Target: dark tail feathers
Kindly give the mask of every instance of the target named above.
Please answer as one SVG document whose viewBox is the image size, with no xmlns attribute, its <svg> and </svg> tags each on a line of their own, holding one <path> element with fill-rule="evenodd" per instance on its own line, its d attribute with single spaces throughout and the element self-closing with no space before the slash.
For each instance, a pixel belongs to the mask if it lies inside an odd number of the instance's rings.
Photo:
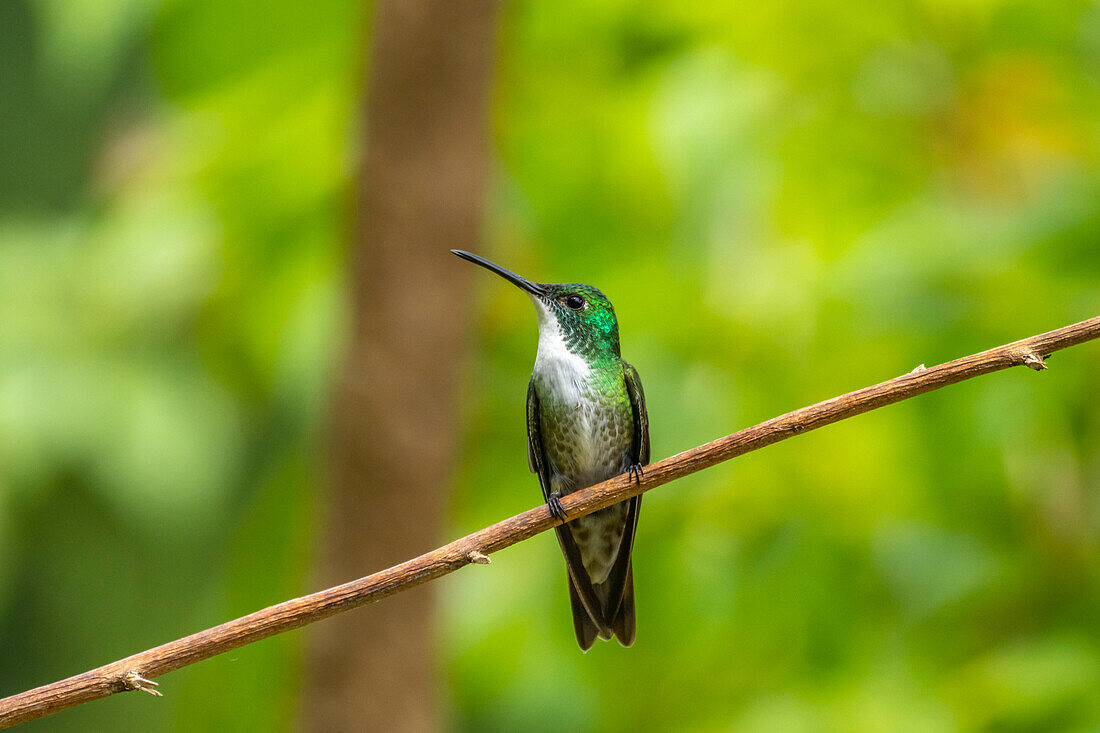
<svg viewBox="0 0 1100 733">
<path fill-rule="evenodd" d="M 616 637 L 625 648 L 634 644 L 636 628 L 632 567 L 628 568 L 622 596 L 610 624 L 606 620 L 606 607 L 604 618 L 599 619 L 599 623 L 591 617 L 583 605 L 570 577 L 569 590 L 576 638 L 581 650 L 586 651 L 591 648 L 597 636 L 606 639 Z"/>
</svg>

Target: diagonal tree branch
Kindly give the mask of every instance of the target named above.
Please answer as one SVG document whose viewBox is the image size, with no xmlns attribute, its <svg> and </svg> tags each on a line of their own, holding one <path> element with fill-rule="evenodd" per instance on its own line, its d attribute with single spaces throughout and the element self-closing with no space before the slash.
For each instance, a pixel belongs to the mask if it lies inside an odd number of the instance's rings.
<svg viewBox="0 0 1100 733">
<path fill-rule="evenodd" d="M 487 563 L 488 555 L 553 527 L 556 523 L 544 504 L 398 565 L 345 584 L 285 602 L 60 681 L 0 699 L 0 728 L 41 717 L 74 705 L 123 691 L 140 690 L 157 694 L 151 678 L 247 644 L 383 598 L 450 573 L 470 563 Z M 913 396 L 985 374 L 1020 365 L 1036 370 L 1045 369 L 1044 358 L 1053 352 L 1100 337 L 1100 316 L 1069 326 L 929 368 L 920 367 L 903 376 L 794 411 L 647 466 L 639 484 L 622 475 L 562 498 L 562 506 L 570 518 L 579 517 L 718 463 L 797 435 Z"/>
</svg>

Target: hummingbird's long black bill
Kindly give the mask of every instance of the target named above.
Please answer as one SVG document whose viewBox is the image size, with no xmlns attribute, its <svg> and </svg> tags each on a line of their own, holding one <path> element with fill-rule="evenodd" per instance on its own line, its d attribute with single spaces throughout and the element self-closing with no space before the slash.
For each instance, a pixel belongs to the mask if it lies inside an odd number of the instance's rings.
<svg viewBox="0 0 1100 733">
<path fill-rule="evenodd" d="M 528 280 L 509 270 L 478 255 L 462 250 L 452 249 L 451 252 L 459 257 L 479 265 L 501 276 L 531 294 L 542 296 L 546 294 L 546 290 L 543 286 Z"/>
</svg>

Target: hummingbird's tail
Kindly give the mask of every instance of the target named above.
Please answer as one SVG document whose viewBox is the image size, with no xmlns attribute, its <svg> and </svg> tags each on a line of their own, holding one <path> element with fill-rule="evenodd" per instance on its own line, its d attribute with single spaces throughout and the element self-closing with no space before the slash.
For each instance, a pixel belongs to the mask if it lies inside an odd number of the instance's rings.
<svg viewBox="0 0 1100 733">
<path fill-rule="evenodd" d="M 618 606 L 613 619 L 601 618 L 598 622 L 592 618 L 583 604 L 575 587 L 573 579 L 569 577 L 569 587 L 575 634 L 580 648 L 584 651 L 590 649 L 597 637 L 609 639 L 615 636 L 624 647 L 632 646 L 635 638 L 635 614 L 632 567 L 628 567 L 622 598 Z M 604 584 L 593 586 L 598 595 L 607 595 Z"/>
</svg>

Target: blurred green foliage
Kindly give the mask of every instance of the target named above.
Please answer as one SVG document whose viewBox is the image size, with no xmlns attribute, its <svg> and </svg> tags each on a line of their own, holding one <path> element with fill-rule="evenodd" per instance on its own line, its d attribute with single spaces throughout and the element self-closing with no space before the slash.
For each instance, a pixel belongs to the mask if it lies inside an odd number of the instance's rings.
<svg viewBox="0 0 1100 733">
<path fill-rule="evenodd" d="M 822 398 L 1096 314 L 1100 276 L 1100 6 L 1078 1 L 671 3 L 516 3 L 503 6 L 495 110 L 496 165 L 484 252 L 534 279 L 591 281 L 613 298 L 620 316 L 624 354 L 643 374 L 658 458 Z M 0 693 L 60 678 L 310 589 L 306 573 L 320 504 L 323 412 L 345 325 L 343 272 L 365 12 L 349 0 L 311 3 L 193 0 L 9 0 L 0 7 Z M 607 643 L 582 656 L 573 643 L 562 563 L 552 537 L 536 538 L 441 582 L 440 654 L 453 730 L 1094 730 L 1100 723 L 1100 412 L 1095 401 L 1100 352 L 1089 344 L 1054 356 L 1049 372 L 1009 371 L 937 392 L 750 455 L 646 495 L 637 543 L 638 644 L 628 651 Z M 466 370 L 460 463 L 447 538 L 535 505 L 540 493 L 526 469 L 523 396 L 536 342 L 532 312 L 511 287 L 480 277 L 474 317 L 481 326 Z M 172 674 L 167 698 L 114 697 L 27 726 L 29 730 L 275 730 L 292 728 L 300 679 L 300 634 L 290 634 Z"/>
</svg>

